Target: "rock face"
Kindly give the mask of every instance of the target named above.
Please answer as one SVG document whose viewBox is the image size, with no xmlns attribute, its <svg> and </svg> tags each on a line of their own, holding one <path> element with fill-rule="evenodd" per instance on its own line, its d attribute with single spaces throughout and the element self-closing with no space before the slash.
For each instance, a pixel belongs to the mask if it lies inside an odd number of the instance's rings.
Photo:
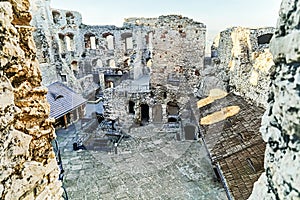
<svg viewBox="0 0 300 200">
<path fill-rule="evenodd" d="M 259 180 L 255 185 L 252 195 L 249 199 L 300 199 L 300 177 L 299 173 L 300 169 L 300 113 L 299 114 L 300 106 L 300 60 L 298 47 L 295 46 L 300 37 L 299 26 L 299 20 L 300 2 L 292 0 L 283 0 L 281 5 L 280 14 L 275 35 L 271 42 L 270 47 L 276 65 L 271 76 L 271 92 L 269 93 L 267 110 L 264 115 L 261 130 L 264 139 L 267 143 L 265 158 L 265 173 L 261 176 Z"/>
<path fill-rule="evenodd" d="M 54 130 L 52 126 L 52 122 L 48 118 L 50 108 L 46 100 L 46 95 L 47 90 L 41 86 L 41 75 L 38 63 L 36 59 L 36 50 L 32 35 L 33 28 L 29 25 L 31 18 L 29 10 L 29 0 L 19 1 L 0 1 L 0 24 L 1 22 L 0 33 L 1 42 L 0 49 L 0 137 L 0 199 L 6 200 L 15 199 L 60 199 L 62 194 L 61 183 L 58 179 L 59 171 L 53 150 L 50 142 L 55 136 Z"/>
<path fill-rule="evenodd" d="M 216 87 L 223 90 L 232 91 L 237 94 L 245 97 L 259 105 L 266 106 L 267 95 L 269 80 L 270 69 L 273 64 L 272 56 L 269 50 L 269 42 L 273 34 L 274 30 L 273 28 L 267 28 L 253 29 L 238 27 L 234 27 L 221 32 L 216 39 L 212 47 L 212 66 L 206 66 L 204 70 L 201 73 L 202 78 L 199 85 L 200 90 L 198 92 L 198 96 L 206 96 L 211 88 L 212 87 Z"/>
</svg>

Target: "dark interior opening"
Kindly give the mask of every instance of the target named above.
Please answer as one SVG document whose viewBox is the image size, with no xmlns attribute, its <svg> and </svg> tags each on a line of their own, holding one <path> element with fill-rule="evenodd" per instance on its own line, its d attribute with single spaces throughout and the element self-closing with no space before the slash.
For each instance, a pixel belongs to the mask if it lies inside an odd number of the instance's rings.
<svg viewBox="0 0 300 200">
<path fill-rule="evenodd" d="M 178 115 L 179 113 L 179 105 L 178 107 L 177 103 L 173 102 L 169 102 L 167 105 L 167 114 L 170 115 Z"/>
<path fill-rule="evenodd" d="M 141 109 L 141 121 L 146 122 L 148 122 L 150 118 L 149 117 L 149 106 L 146 104 L 142 104 L 140 105 Z"/>
<path fill-rule="evenodd" d="M 129 113 L 131 114 L 135 114 L 135 110 L 134 109 L 135 103 L 133 101 L 129 101 Z"/>
<path fill-rule="evenodd" d="M 215 174 L 218 181 L 221 181 L 221 178 L 216 167 L 213 167 L 213 170 Z"/>
<path fill-rule="evenodd" d="M 269 34 L 271 33 L 262 35 L 257 38 L 258 40 L 258 44 L 261 45 L 265 44 L 269 44 L 271 39 L 273 35 L 274 34 Z"/>
<path fill-rule="evenodd" d="M 163 95 L 164 99 L 168 98 L 167 97 L 167 92 L 164 92 Z"/>
<path fill-rule="evenodd" d="M 168 122 L 172 122 L 170 123 L 175 122 L 175 123 L 178 122 L 178 118 L 176 117 L 168 117 Z"/>
</svg>

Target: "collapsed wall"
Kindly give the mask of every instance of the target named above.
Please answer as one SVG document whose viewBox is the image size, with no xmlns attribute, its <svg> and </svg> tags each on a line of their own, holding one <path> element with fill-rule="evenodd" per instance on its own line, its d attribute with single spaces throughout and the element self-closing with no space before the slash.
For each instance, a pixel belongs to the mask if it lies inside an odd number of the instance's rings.
<svg viewBox="0 0 300 200">
<path fill-rule="evenodd" d="M 233 27 L 221 32 L 216 39 L 212 47 L 212 66 L 208 66 L 201 72 L 202 78 L 199 85 L 201 89 L 198 93 L 199 96 L 206 96 L 211 88 L 212 87 L 217 87 L 224 90 L 231 91 L 250 100 L 261 106 L 266 106 L 267 95 L 269 80 L 270 69 L 273 64 L 272 56 L 269 50 L 269 43 L 272 37 L 275 28 L 265 28 L 253 29 L 238 27 Z"/>
<path fill-rule="evenodd" d="M 271 91 L 268 97 L 268 106 L 263 118 L 261 130 L 263 138 L 267 144 L 265 156 L 265 171 L 262 175 L 257 183 L 255 183 L 253 192 L 249 199 L 300 199 L 300 177 L 299 173 L 300 169 L 300 88 L 300 62 L 298 42 L 300 38 L 299 21 L 300 2 L 295 0 L 283 0 L 281 6 L 279 14 L 279 18 L 275 35 L 270 44 L 270 48 L 274 58 L 275 66 L 273 72 L 270 77 L 271 79 Z"/>
<path fill-rule="evenodd" d="M 53 150 L 50 142 L 55 136 L 52 121 L 48 118 L 50 110 L 49 105 L 46 100 L 46 96 L 47 90 L 41 86 L 41 75 L 38 63 L 36 59 L 36 50 L 33 39 L 32 34 L 33 29 L 30 25 L 31 15 L 29 11 L 29 0 L 17 1 L 0 1 L 0 44 L 0 96 L 1 100 L 0 105 L 0 184 L 0 199 L 6 200 L 15 199 L 60 199 L 62 194 L 61 183 L 58 179 L 59 171 Z"/>
</svg>

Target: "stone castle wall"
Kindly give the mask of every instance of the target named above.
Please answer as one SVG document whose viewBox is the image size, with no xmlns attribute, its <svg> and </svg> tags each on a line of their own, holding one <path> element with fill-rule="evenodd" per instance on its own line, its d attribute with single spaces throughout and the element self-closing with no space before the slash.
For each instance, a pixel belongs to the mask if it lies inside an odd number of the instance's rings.
<svg viewBox="0 0 300 200">
<path fill-rule="evenodd" d="M 128 25 L 143 26 L 147 26 L 151 27 L 147 40 L 149 44 L 151 56 L 151 82 L 153 86 L 160 85 L 166 85 L 173 81 L 177 80 L 181 74 L 184 74 L 187 80 L 191 85 L 195 85 L 198 80 L 199 71 L 203 69 L 205 50 L 205 42 L 206 26 L 202 23 L 193 21 L 193 20 L 186 17 L 182 17 L 181 15 L 170 15 L 166 16 L 161 16 L 157 18 L 132 18 L 126 19 L 124 24 Z"/>
<path fill-rule="evenodd" d="M 52 122 L 49 118 L 50 107 L 46 100 L 46 96 L 47 89 L 41 86 L 41 75 L 38 63 L 36 59 L 36 48 L 33 39 L 32 33 L 34 28 L 30 26 L 31 15 L 29 11 L 29 1 L 10 1 L 0 1 L 0 23 L 1 21 L 0 34 L 1 41 L 0 50 L 0 133 L 0 199 L 6 200 L 17 199 L 60 199 L 62 194 L 61 183 L 58 179 L 59 171 L 54 153 L 51 145 L 51 141 L 55 136 Z"/>
<path fill-rule="evenodd" d="M 272 56 L 269 50 L 269 42 L 274 32 L 274 28 L 265 28 L 253 29 L 238 27 L 234 27 L 221 32 L 215 41 L 212 47 L 212 66 L 207 66 L 201 74 L 203 78 L 200 82 L 199 87 L 203 89 L 199 91 L 199 96 L 207 95 L 212 86 L 217 87 L 224 90 L 231 91 L 248 99 L 252 102 L 265 107 L 266 104 L 269 80 L 270 69 L 273 64 Z"/>
<path fill-rule="evenodd" d="M 151 73 L 155 77 L 151 82 L 156 85 L 159 82 L 166 82 L 168 78 L 174 76 L 178 71 L 185 72 L 193 85 L 199 77 L 191 75 L 197 74 L 203 66 L 205 43 L 205 37 L 206 27 L 201 23 L 195 22 L 191 19 L 177 15 L 163 16 L 156 18 L 133 18 L 125 19 L 123 27 L 109 26 L 92 26 L 82 24 L 82 16 L 77 12 L 49 8 L 49 0 L 34 0 L 32 11 L 34 12 L 32 25 L 36 27 L 35 35 L 35 41 L 40 51 L 37 56 L 41 64 L 42 73 L 44 78 L 43 84 L 47 85 L 53 82 L 58 81 L 63 82 L 78 92 L 86 95 L 97 88 L 97 81 L 94 85 L 95 76 L 111 69 L 118 71 L 118 73 L 128 73 L 131 79 L 138 79 Z M 99 83 L 103 86 L 108 83 Z"/>
<path fill-rule="evenodd" d="M 271 85 L 270 92 L 268 96 L 268 104 L 267 109 L 264 115 L 261 130 L 263 138 L 267 144 L 265 158 L 265 173 L 263 173 L 258 182 L 255 183 L 253 192 L 249 199 L 300 199 L 300 178 L 299 174 L 300 168 L 300 105 L 300 61 L 298 43 L 300 37 L 299 24 L 299 20 L 300 2 L 295 0 L 283 0 L 281 6 L 279 14 L 279 18 L 275 35 L 270 44 L 270 49 L 274 59 L 275 65 L 270 76 L 271 80 Z"/>
</svg>

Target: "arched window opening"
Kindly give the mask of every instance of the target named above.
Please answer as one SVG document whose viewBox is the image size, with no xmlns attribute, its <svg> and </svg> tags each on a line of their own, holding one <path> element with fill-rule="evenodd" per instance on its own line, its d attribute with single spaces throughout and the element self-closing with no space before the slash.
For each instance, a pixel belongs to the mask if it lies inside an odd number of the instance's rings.
<svg viewBox="0 0 300 200">
<path fill-rule="evenodd" d="M 114 50 L 114 35 L 111 33 L 105 33 L 101 35 L 105 38 L 106 38 L 107 44 L 108 51 L 109 50 Z"/>
<path fill-rule="evenodd" d="M 84 35 L 84 41 L 86 50 L 87 49 L 96 49 L 96 39 L 95 35 L 91 33 L 88 33 Z"/>
<path fill-rule="evenodd" d="M 74 49 L 74 34 L 70 33 L 67 33 L 65 37 L 66 47 L 67 51 L 74 51 L 75 47 Z"/>
</svg>

